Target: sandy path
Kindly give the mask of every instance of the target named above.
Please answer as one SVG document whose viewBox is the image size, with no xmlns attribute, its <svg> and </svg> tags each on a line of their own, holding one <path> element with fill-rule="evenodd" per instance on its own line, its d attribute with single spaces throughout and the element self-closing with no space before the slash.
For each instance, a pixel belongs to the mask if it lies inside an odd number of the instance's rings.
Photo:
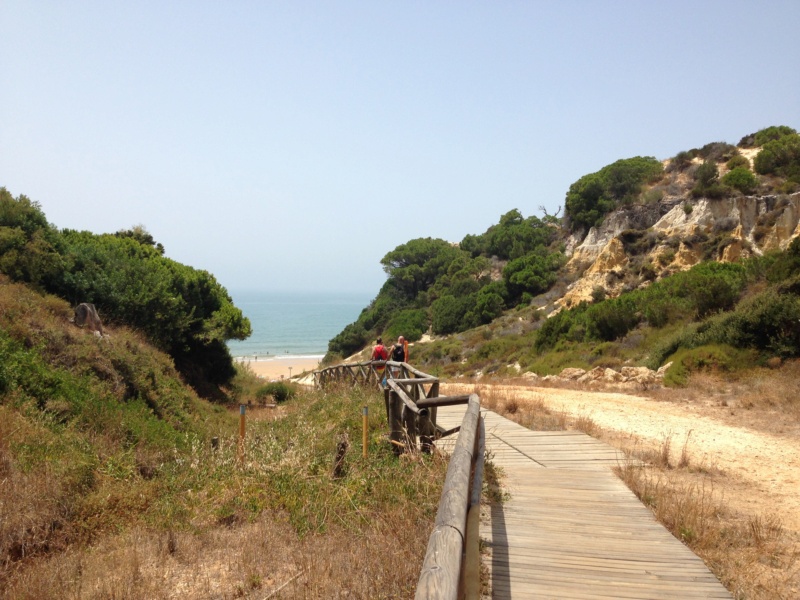
<svg viewBox="0 0 800 600">
<path fill-rule="evenodd" d="M 626 394 L 518 386 L 492 385 L 492 391 L 512 395 L 519 401 L 541 398 L 551 410 L 588 416 L 602 429 L 636 437 L 649 445 L 660 446 L 666 438 L 671 436 L 673 457 L 676 463 L 688 435 L 689 441 L 687 448 L 692 464 L 718 469 L 743 484 L 741 491 L 726 491 L 726 502 L 731 508 L 752 514 L 778 513 L 785 529 L 800 533 L 800 441 L 795 437 L 784 437 L 725 424 L 703 413 L 703 408 L 696 405 L 661 402 Z M 450 395 L 472 392 L 476 386 L 461 384 L 442 384 L 442 393 Z"/>
</svg>

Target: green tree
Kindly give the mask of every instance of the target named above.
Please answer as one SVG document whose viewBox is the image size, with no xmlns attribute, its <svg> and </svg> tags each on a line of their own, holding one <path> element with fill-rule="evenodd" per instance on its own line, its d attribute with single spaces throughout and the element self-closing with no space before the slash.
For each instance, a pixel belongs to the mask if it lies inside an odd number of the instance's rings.
<svg viewBox="0 0 800 600">
<path fill-rule="evenodd" d="M 395 339 L 401 335 L 410 342 L 418 341 L 428 329 L 428 317 L 427 310 L 423 309 L 406 309 L 393 314 L 384 331 L 387 340 Z"/>
<path fill-rule="evenodd" d="M 465 330 L 474 324 L 465 321 L 465 317 L 475 303 L 475 295 L 457 298 L 451 295 L 445 295 L 433 302 L 431 306 L 431 322 L 433 334 L 448 334 Z"/>
<path fill-rule="evenodd" d="M 61 240 L 59 233 L 47 220 L 39 204 L 22 195 L 15 198 L 5 187 L 0 187 L 0 271 L 15 280 L 30 283 L 39 287 L 45 287 L 63 268 L 60 252 Z"/>
<path fill-rule="evenodd" d="M 563 263 L 562 255 L 539 250 L 509 262 L 503 270 L 503 277 L 510 296 L 514 298 L 519 298 L 526 292 L 534 296 L 547 291 L 557 279 L 556 273 Z"/>
<path fill-rule="evenodd" d="M 663 165 L 653 157 L 635 157 L 616 161 L 597 172 L 582 177 L 570 186 L 565 201 L 565 213 L 572 227 L 592 227 L 600 224 L 605 216 L 619 205 L 633 202 L 639 195 L 644 184 L 656 181 L 663 174 Z"/>
<path fill-rule="evenodd" d="M 408 299 L 413 300 L 422 292 L 427 291 L 441 275 L 445 274 L 451 262 L 464 251 L 443 240 L 430 238 L 418 238 L 399 246 L 384 256 L 381 263 L 394 287 Z"/>
</svg>

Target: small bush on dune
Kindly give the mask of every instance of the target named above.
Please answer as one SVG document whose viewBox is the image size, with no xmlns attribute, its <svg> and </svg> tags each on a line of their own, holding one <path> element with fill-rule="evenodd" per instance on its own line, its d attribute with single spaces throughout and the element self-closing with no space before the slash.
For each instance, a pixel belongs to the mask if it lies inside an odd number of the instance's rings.
<svg viewBox="0 0 800 600">
<path fill-rule="evenodd" d="M 729 160 L 739 152 L 737 148 L 731 144 L 724 142 L 712 142 L 705 145 L 697 151 L 698 155 L 705 160 L 717 162 L 724 162 Z"/>
<path fill-rule="evenodd" d="M 270 382 L 256 390 L 255 395 L 257 400 L 262 401 L 266 401 L 269 397 L 273 398 L 276 403 L 281 403 L 291 399 L 297 394 L 297 388 L 295 385 L 282 382 Z"/>
<path fill-rule="evenodd" d="M 757 353 L 752 350 L 743 350 L 724 345 L 708 345 L 690 349 L 681 349 L 674 356 L 670 357 L 672 364 L 665 374 L 664 379 L 664 384 L 673 387 L 686 385 L 690 373 L 705 371 L 721 372 L 730 373 L 742 370 L 756 361 Z"/>
<path fill-rule="evenodd" d="M 750 170 L 750 161 L 744 156 L 740 154 L 737 154 L 730 159 L 726 164 L 726 167 L 730 170 L 741 167 Z"/>
</svg>

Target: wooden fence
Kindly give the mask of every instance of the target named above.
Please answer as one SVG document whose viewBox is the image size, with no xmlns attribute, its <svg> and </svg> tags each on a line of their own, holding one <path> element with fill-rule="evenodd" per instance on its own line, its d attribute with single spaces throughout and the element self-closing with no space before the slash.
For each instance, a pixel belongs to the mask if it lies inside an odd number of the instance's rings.
<svg viewBox="0 0 800 600">
<path fill-rule="evenodd" d="M 450 397 L 439 396 L 439 380 L 414 368 L 410 364 L 390 361 L 369 361 L 333 366 L 313 372 L 315 384 L 321 388 L 334 383 L 357 386 L 376 386 L 383 389 L 390 443 L 396 453 L 419 450 L 430 452 L 437 440 L 458 433 L 458 437 L 449 463 L 433 531 L 430 537 L 416 593 L 416 600 L 437 600 L 478 599 L 480 595 L 480 563 L 478 537 L 480 503 L 485 449 L 485 434 L 479 399 L 476 394 Z M 436 423 L 437 407 L 467 403 L 467 409 L 461 427 L 445 430 Z"/>
</svg>

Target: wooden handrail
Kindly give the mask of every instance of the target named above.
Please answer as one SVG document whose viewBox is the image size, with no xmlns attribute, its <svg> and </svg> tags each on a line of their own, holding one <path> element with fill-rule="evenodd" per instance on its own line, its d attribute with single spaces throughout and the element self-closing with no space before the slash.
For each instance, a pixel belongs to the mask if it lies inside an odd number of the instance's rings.
<svg viewBox="0 0 800 600">
<path fill-rule="evenodd" d="M 478 549 L 479 508 L 482 487 L 485 435 L 479 397 L 475 394 L 449 397 L 439 396 L 439 379 L 422 372 L 405 362 L 385 361 L 366 361 L 358 363 L 341 364 L 314 371 L 315 384 L 321 387 L 340 380 L 355 385 L 377 385 L 383 389 L 391 441 L 396 452 L 406 449 L 416 449 L 418 432 L 424 451 L 434 440 L 458 432 L 458 437 L 449 463 L 433 531 L 431 535 L 416 592 L 416 600 L 446 600 L 462 598 L 478 600 L 480 587 L 479 574 L 480 559 Z M 468 404 L 461 427 L 445 430 L 436 424 L 437 407 Z M 376 366 L 386 368 L 379 376 Z M 385 375 L 385 387 L 380 379 Z M 392 369 L 400 369 L 396 376 Z"/>
<path fill-rule="evenodd" d="M 482 444 L 479 396 L 472 394 L 469 399 L 468 405 L 448 468 L 432 534 L 430 538 L 415 596 L 416 600 L 457 600 L 461 588 L 462 570 L 462 557 L 467 541 L 467 516 L 471 503 L 471 488 L 476 485 L 479 491 L 483 481 L 474 481 L 470 475 L 478 456 L 483 456 L 484 450 Z M 482 466 L 476 475 L 482 478 Z M 477 548 L 477 537 L 474 541 Z"/>
</svg>

